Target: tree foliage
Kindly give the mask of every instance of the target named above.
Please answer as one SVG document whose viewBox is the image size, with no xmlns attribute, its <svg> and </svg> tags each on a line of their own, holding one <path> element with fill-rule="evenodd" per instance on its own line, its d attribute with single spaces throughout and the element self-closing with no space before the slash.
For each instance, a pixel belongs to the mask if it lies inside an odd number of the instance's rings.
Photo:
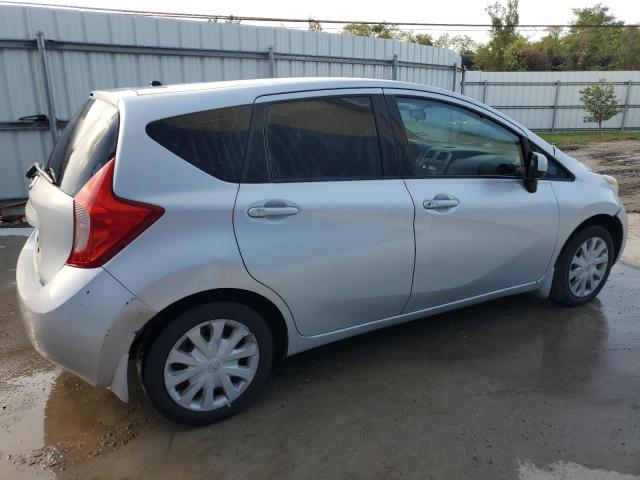
<svg viewBox="0 0 640 480">
<path fill-rule="evenodd" d="M 309 18 L 308 23 L 308 30 L 311 31 L 318 32 L 322 32 L 323 28 L 320 22 L 317 21 L 312 18 Z"/>
<path fill-rule="evenodd" d="M 400 29 L 397 25 L 384 23 L 374 24 L 357 24 L 351 23 L 344 26 L 341 33 L 345 34 L 385 39 L 406 40 L 410 40 L 411 33 Z"/>
<path fill-rule="evenodd" d="M 476 52 L 478 45 L 469 35 L 460 35 L 460 34 L 450 37 L 448 33 L 444 33 L 433 42 L 433 45 L 454 50 L 460 54 L 470 54 Z"/>
<path fill-rule="evenodd" d="M 479 68 L 485 70 L 499 71 L 506 69 L 505 60 L 505 55 L 508 48 L 513 43 L 522 39 L 516 30 L 519 23 L 518 0 L 507 0 L 506 6 L 497 1 L 486 8 L 491 24 L 490 41 L 482 47 L 483 51 L 483 56 L 479 53 L 477 63 Z"/>
<path fill-rule="evenodd" d="M 570 28 L 566 32 L 561 28 L 549 28 L 545 36 L 538 41 L 532 42 L 518 34 L 516 30 L 519 23 L 517 0 L 508 0 L 505 5 L 496 3 L 487 8 L 492 26 L 489 43 L 479 47 L 475 59 L 475 68 L 490 71 L 536 71 L 559 70 L 613 70 L 636 69 L 640 67 L 640 29 L 625 25 L 609 12 L 609 8 L 601 4 L 597 4 L 592 7 L 574 9 Z"/>
<path fill-rule="evenodd" d="M 580 98 L 585 107 L 589 115 L 584 117 L 584 122 L 597 122 L 600 129 L 603 122 L 615 116 L 620 110 L 615 94 L 614 87 L 603 78 L 600 78 L 597 83 L 588 86 L 580 91 Z"/>
<path fill-rule="evenodd" d="M 489 42 L 480 45 L 467 35 L 450 35 L 445 33 L 436 38 L 427 33 L 415 33 L 409 30 L 403 30 L 393 24 L 346 24 L 341 32 L 346 34 L 404 41 L 449 48 L 461 54 L 466 67 L 490 71 L 539 71 L 562 70 L 640 70 L 640 27 L 626 25 L 611 14 L 608 7 L 599 3 L 591 7 L 574 9 L 570 28 L 553 27 L 548 29 L 543 37 L 536 41 L 531 41 L 518 33 L 519 19 L 518 0 L 499 0 L 485 8 L 491 23 Z M 316 29 L 316 23 L 310 18 L 309 29 Z"/>
<path fill-rule="evenodd" d="M 615 16 L 609 14 L 609 8 L 598 4 L 593 7 L 573 10 L 575 18 L 573 24 L 568 33 L 563 39 L 567 68 L 571 70 L 584 70 L 605 69 L 615 66 L 616 58 L 615 54 L 619 47 L 623 31 L 623 23 L 616 20 Z M 602 28 L 585 27 L 588 25 L 598 25 Z"/>
</svg>

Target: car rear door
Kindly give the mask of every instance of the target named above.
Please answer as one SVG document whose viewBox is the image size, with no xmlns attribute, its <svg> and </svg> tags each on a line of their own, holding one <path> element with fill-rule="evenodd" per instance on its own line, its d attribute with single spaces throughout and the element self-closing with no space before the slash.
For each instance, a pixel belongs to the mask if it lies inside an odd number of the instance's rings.
<svg viewBox="0 0 640 480">
<path fill-rule="evenodd" d="M 82 106 L 64 130 L 57 142 L 51 154 L 47 165 L 35 174 L 29 188 L 29 199 L 25 209 L 28 222 L 35 228 L 36 244 L 34 251 L 34 268 L 40 282 L 44 285 L 62 268 L 69 256 L 73 245 L 74 223 L 74 205 L 73 198 L 86 182 L 111 159 L 115 157 L 119 127 L 119 108 L 103 100 L 91 99 Z"/>
<path fill-rule="evenodd" d="M 412 294 L 406 312 L 431 308 L 499 292 L 524 290 L 542 278 L 547 270 L 555 245 L 558 227 L 558 209 L 555 195 L 549 181 L 541 180 L 535 193 L 531 193 L 523 186 L 524 156 L 522 133 L 509 128 L 487 112 L 475 110 L 470 104 L 450 97 L 397 90 L 385 90 L 407 185 L 415 203 L 416 263 Z"/>
<path fill-rule="evenodd" d="M 234 224 L 239 247 L 247 269 L 254 278 L 274 290 L 288 304 L 301 334 L 309 336 L 322 334 L 401 314 L 410 294 L 414 260 L 413 203 L 399 173 L 388 116 L 381 89 L 350 89 L 336 91 L 321 91 L 259 97 L 255 102 L 244 179 L 240 186 L 234 212 Z"/>
</svg>

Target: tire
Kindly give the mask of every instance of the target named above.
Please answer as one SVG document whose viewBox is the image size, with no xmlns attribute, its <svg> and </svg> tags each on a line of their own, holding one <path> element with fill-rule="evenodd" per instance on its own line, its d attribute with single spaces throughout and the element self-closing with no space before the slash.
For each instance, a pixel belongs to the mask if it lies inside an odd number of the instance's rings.
<svg viewBox="0 0 640 480">
<path fill-rule="evenodd" d="M 215 302 L 194 307 L 176 316 L 152 341 L 143 360 L 141 372 L 144 389 L 154 407 L 163 415 L 173 421 L 194 426 L 206 425 L 232 416 L 249 404 L 253 396 L 264 384 L 272 365 L 274 353 L 273 337 L 268 325 L 260 315 L 252 309 L 242 304 L 227 302 Z M 252 356 L 234 357 L 256 352 Z M 243 376 L 235 376 L 228 372 L 238 373 Z M 191 339 L 198 342 L 199 348 Z M 187 380 L 176 383 L 189 376 Z"/>
<path fill-rule="evenodd" d="M 614 260 L 614 249 L 612 237 L 607 229 L 599 225 L 594 225 L 582 229 L 570 239 L 564 247 L 556 263 L 550 294 L 550 298 L 554 301 L 565 306 L 573 307 L 585 304 L 597 296 L 607 281 Z M 599 251 L 597 246 L 606 245 L 607 263 L 600 263 L 597 267 L 593 266 L 586 270 L 573 262 L 578 260 L 578 255 L 583 258 L 582 252 L 578 252 L 587 241 L 593 242 L 586 245 L 596 246 L 595 252 Z M 587 280 L 584 286 L 583 295 L 580 290 L 579 279 L 581 272 L 585 272 L 585 278 L 590 278 L 590 271 L 596 271 L 602 274 L 596 286 Z M 582 260 L 589 260 L 588 256 Z M 599 254 L 594 257 L 599 258 Z"/>
</svg>

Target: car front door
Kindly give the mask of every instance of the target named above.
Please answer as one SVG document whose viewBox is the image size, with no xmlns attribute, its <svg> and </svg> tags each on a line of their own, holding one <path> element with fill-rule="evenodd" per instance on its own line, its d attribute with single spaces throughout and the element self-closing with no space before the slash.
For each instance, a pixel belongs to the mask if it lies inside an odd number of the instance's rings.
<svg viewBox="0 0 640 480">
<path fill-rule="evenodd" d="M 398 172 L 398 164 L 386 106 L 381 89 L 308 92 L 257 98 L 254 107 L 244 180 L 240 186 L 234 212 L 234 222 L 239 248 L 247 269 L 254 278 L 276 292 L 289 306 L 300 334 L 310 336 L 335 331 L 400 314 L 409 299 L 414 263 L 413 202 Z"/>
<path fill-rule="evenodd" d="M 412 292 L 406 311 L 411 312 L 475 298 L 494 293 L 524 290 L 543 277 L 548 268 L 557 237 L 558 223 L 557 201 L 549 181 L 539 181 L 537 191 L 531 194 L 523 185 L 524 163 L 523 137 L 487 112 L 475 110 L 471 105 L 440 95 L 419 96 L 405 91 L 385 90 L 393 121 L 401 164 L 409 190 L 415 203 L 416 266 Z"/>
</svg>

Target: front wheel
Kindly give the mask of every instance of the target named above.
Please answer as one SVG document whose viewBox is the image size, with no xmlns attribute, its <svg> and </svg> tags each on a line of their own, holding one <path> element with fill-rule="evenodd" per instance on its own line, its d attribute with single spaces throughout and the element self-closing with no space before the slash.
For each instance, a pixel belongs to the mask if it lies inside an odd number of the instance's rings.
<svg viewBox="0 0 640 480">
<path fill-rule="evenodd" d="M 153 341 L 144 360 L 142 368 L 142 378 L 145 389 L 153 405 L 165 416 L 175 421 L 192 425 L 205 425 L 233 415 L 248 403 L 255 392 L 264 384 L 272 364 L 274 347 L 270 328 L 257 312 L 244 305 L 227 302 L 217 302 L 195 307 L 175 317 Z"/>
<path fill-rule="evenodd" d="M 557 261 L 550 295 L 550 299 L 567 306 L 577 306 L 583 304 L 596 297 L 605 284 L 613 263 L 614 255 L 613 240 L 607 229 L 598 225 L 594 225 L 581 230 L 566 244 Z"/>
</svg>

